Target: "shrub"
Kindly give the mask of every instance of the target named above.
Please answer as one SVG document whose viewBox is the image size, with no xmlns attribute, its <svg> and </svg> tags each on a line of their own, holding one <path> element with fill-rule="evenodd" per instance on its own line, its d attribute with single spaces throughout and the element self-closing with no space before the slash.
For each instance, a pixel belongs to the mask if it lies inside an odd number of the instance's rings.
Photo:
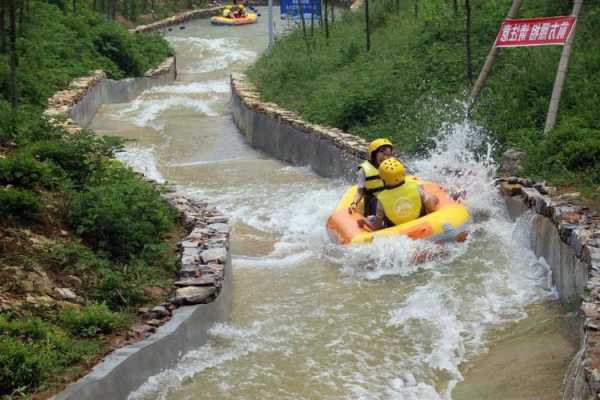
<svg viewBox="0 0 600 400">
<path fill-rule="evenodd" d="M 11 320 L 0 315 L 0 395 L 7 395 L 24 388 L 32 390 L 41 385 L 56 372 L 60 372 L 77 362 L 84 361 L 99 351 L 100 346 L 97 342 L 86 340 L 74 340 L 65 334 L 57 327 L 36 317 L 23 317 Z"/>
<path fill-rule="evenodd" d="M 43 353 L 39 352 L 38 346 L 32 346 L 14 337 L 0 336 L 0 395 L 8 395 L 21 388 L 34 388 L 47 378 L 48 361 Z"/>
<path fill-rule="evenodd" d="M 555 181 L 564 184 L 571 182 L 578 182 L 579 184 L 594 185 L 600 182 L 600 129 L 592 129 L 585 127 L 585 123 L 575 119 L 563 121 L 555 130 L 544 136 L 529 147 L 526 166 L 529 173 L 542 177 L 553 177 Z"/>
<path fill-rule="evenodd" d="M 152 184 L 142 181 L 135 173 L 118 162 L 107 162 L 90 176 L 89 185 L 80 193 L 75 193 L 71 201 L 70 220 L 77 233 L 95 249 L 105 252 L 114 260 L 128 261 L 142 254 L 148 247 L 159 243 L 162 237 L 174 227 L 176 212 L 162 199 Z"/>
<path fill-rule="evenodd" d="M 129 266 L 120 268 L 117 265 L 112 268 L 99 271 L 99 276 L 93 288 L 89 288 L 90 295 L 93 300 L 104 302 L 112 310 L 122 310 L 133 306 L 142 304 L 149 300 L 145 295 L 143 289 L 143 283 L 144 279 L 141 280 L 134 276 Z M 147 272 L 147 268 L 143 268 L 144 272 Z"/>
<path fill-rule="evenodd" d="M 121 329 L 125 326 L 127 319 L 121 314 L 113 312 L 104 304 L 93 303 L 87 305 L 80 310 L 71 309 L 61 312 L 59 319 L 60 323 L 73 335 L 80 337 L 93 337 L 100 334 L 109 334 Z"/>
<path fill-rule="evenodd" d="M 34 222 L 39 220 L 43 216 L 44 207 L 41 201 L 37 195 L 30 191 L 10 188 L 8 189 L 0 189 L 0 216 L 2 219 L 15 220 L 22 222 Z"/>
<path fill-rule="evenodd" d="M 138 34 L 134 36 L 121 26 L 117 24 L 102 24 L 95 28 L 93 43 L 95 48 L 100 54 L 109 59 L 121 70 L 117 73 L 113 73 L 113 78 L 119 78 L 123 76 L 140 76 L 153 66 L 159 63 L 172 53 L 168 43 L 157 34 Z"/>
<path fill-rule="evenodd" d="M 46 249 L 47 254 L 50 262 L 59 268 L 70 273 L 77 273 L 88 277 L 86 283 L 90 281 L 95 274 L 102 270 L 111 268 L 110 261 L 97 255 L 82 243 L 76 241 L 65 243 L 54 243 Z"/>
<path fill-rule="evenodd" d="M 24 153 L 30 154 L 43 161 L 48 161 L 60 167 L 76 184 L 81 185 L 87 178 L 92 171 L 96 169 L 104 158 L 114 156 L 114 153 L 122 148 L 123 139 L 109 136 L 100 137 L 95 135 L 90 131 L 84 131 L 78 134 L 66 134 L 57 139 L 34 142 L 23 149 Z"/>
<path fill-rule="evenodd" d="M 32 188 L 37 186 L 44 187 L 50 187 L 57 181 L 53 176 L 54 171 L 51 166 L 46 163 L 41 162 L 37 160 L 30 155 L 17 154 L 4 159 L 0 159 L 0 185 L 11 185 L 28 188 Z"/>
</svg>

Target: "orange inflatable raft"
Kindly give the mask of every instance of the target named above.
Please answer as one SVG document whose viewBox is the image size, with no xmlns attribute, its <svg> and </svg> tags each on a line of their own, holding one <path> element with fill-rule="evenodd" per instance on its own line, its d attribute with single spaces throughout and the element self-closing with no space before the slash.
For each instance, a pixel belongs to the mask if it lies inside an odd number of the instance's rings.
<svg viewBox="0 0 600 400">
<path fill-rule="evenodd" d="M 336 242 L 343 245 L 361 243 L 371 243 L 375 237 L 400 236 L 407 236 L 413 239 L 424 239 L 436 242 L 462 241 L 466 239 L 471 219 L 468 209 L 461 202 L 453 200 L 444 188 L 434 182 L 421 181 L 415 177 L 407 177 L 407 179 L 414 179 L 426 193 L 437 196 L 439 201 L 435 209 L 430 211 L 425 215 L 407 223 L 375 231 L 369 231 L 368 229 L 359 227 L 358 221 L 364 218 L 362 211 L 365 207 L 362 200 L 357 208 L 357 212 L 350 213 L 349 208 L 357 190 L 357 186 L 352 186 L 346 191 L 333 214 L 329 218 L 326 225 L 330 237 Z"/>
</svg>

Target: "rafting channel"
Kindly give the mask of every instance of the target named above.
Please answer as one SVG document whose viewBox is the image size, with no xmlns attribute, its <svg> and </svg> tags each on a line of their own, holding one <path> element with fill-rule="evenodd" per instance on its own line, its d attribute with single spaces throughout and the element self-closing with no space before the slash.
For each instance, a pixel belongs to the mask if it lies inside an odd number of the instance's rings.
<svg viewBox="0 0 600 400">
<path fill-rule="evenodd" d="M 287 165 L 249 147 L 231 119 L 229 72 L 245 70 L 266 47 L 266 9 L 258 24 L 241 27 L 212 27 L 207 19 L 191 22 L 183 29 L 174 28 L 165 35 L 177 53 L 178 79 L 174 84 L 152 88 L 129 103 L 104 105 L 90 126 L 98 132 L 131 139 L 120 158 L 153 179 L 172 182 L 191 197 L 208 201 L 229 216 L 232 222 L 233 304 L 230 320 L 211 327 L 209 344 L 185 355 L 176 367 L 155 376 L 130 395 L 130 399 L 421 399 L 558 399 L 563 375 L 577 346 L 572 314 L 557 301 L 557 293 L 550 284 L 549 267 L 527 248 L 530 214 L 512 222 L 492 183 L 494 164 L 486 154 L 475 156 L 467 149 L 486 147 L 482 134 L 468 123 L 446 126 L 447 132 L 429 157 L 409 162 L 419 176 L 469 193 L 466 202 L 475 217 L 471 235 L 465 244 L 445 246 L 443 253 L 426 263 L 414 266 L 410 259 L 427 244 L 403 239 L 379 240 L 372 245 L 341 248 L 330 242 L 323 225 L 348 183 L 319 177 L 308 168 Z"/>
</svg>

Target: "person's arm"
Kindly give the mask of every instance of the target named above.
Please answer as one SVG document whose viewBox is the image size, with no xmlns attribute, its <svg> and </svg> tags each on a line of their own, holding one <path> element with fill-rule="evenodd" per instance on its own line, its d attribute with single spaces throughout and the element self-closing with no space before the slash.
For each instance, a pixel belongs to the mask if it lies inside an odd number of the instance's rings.
<svg viewBox="0 0 600 400">
<path fill-rule="evenodd" d="M 357 172 L 358 177 L 358 181 L 357 183 L 358 189 L 353 199 L 349 209 L 349 212 L 355 212 L 358 205 L 358 204 L 364 196 L 365 194 L 365 187 L 366 177 L 363 170 L 359 170 L 358 174 Z"/>
<path fill-rule="evenodd" d="M 421 201 L 427 212 L 428 213 L 435 211 L 439 201 L 438 197 L 434 195 L 430 195 L 426 193 L 421 189 L 423 188 L 419 188 L 419 192 L 421 199 Z"/>
<path fill-rule="evenodd" d="M 383 205 L 378 200 L 375 217 L 375 221 L 372 223 L 366 218 L 362 219 L 357 222 L 360 228 L 367 227 L 369 230 L 374 231 L 384 228 L 385 213 L 384 212 Z"/>
</svg>

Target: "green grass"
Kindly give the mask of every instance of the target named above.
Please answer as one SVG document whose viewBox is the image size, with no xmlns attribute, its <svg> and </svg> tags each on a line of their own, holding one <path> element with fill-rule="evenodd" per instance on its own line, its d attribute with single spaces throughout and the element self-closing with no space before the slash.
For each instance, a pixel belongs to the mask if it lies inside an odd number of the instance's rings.
<svg viewBox="0 0 600 400">
<path fill-rule="evenodd" d="M 411 3 L 402 2 L 403 8 L 396 14 L 390 1 L 371 3 L 372 47 L 370 53 L 365 51 L 364 14 L 345 12 L 342 18 L 337 18 L 328 41 L 317 27 L 308 49 L 299 30 L 277 40 L 271 53 L 263 55 L 247 72 L 264 98 L 296 111 L 309 121 L 335 126 L 368 139 L 382 136 L 392 138 L 404 152 L 417 153 L 426 151 L 439 133 L 442 122 L 463 119 L 465 114 L 463 103 L 469 88 L 465 75 L 462 13 L 455 18 L 450 2 L 437 0 L 421 3 L 419 18 L 414 17 Z M 535 48 L 505 49 L 499 57 L 491 77 L 472 115 L 473 119 L 486 128 L 499 151 L 508 146 L 519 147 L 527 151 L 526 174 L 564 184 L 579 184 L 590 187 L 600 183 L 600 135 L 600 3 L 585 4 L 577 29 L 575 44 L 556 129 L 545 137 L 542 132 L 561 48 L 555 46 Z M 499 26 L 511 3 L 507 0 L 492 0 L 473 3 L 473 27 L 472 42 L 475 75 L 479 72 Z M 531 0 L 523 5 L 520 17 L 563 15 L 571 13 L 569 2 L 554 0 Z"/>
</svg>

